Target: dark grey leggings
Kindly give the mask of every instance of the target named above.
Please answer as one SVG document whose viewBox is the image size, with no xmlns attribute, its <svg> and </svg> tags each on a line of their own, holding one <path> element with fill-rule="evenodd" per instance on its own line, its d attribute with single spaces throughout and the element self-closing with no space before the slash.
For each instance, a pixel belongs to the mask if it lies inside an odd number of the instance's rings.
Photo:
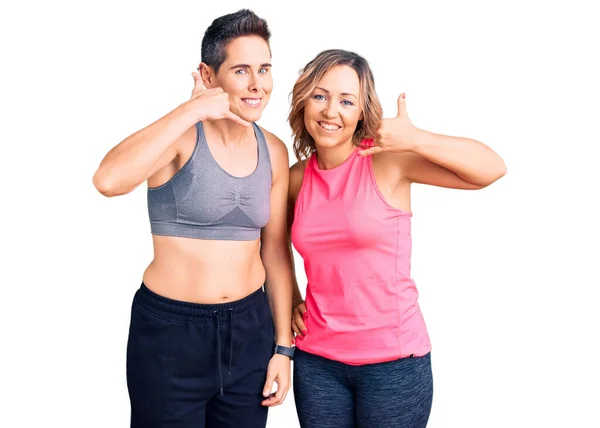
<svg viewBox="0 0 600 428">
<path fill-rule="evenodd" d="M 301 428 L 422 428 L 426 427 L 432 405 L 433 385 L 430 354 L 420 357 L 411 357 L 384 363 L 353 366 L 334 361 L 304 352 L 296 349 L 293 384 L 296 407 Z"/>
</svg>

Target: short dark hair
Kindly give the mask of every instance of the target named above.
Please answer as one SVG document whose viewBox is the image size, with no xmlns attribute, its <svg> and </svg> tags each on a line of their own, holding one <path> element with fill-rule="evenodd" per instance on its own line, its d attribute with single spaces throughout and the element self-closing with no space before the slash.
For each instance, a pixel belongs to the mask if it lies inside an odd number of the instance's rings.
<svg viewBox="0 0 600 428">
<path fill-rule="evenodd" d="M 239 11 L 222 16 L 215 19 L 205 32 L 201 46 L 201 60 L 217 72 L 226 59 L 226 46 L 233 40 L 239 37 L 246 36 L 257 36 L 262 38 L 269 44 L 271 34 L 266 21 L 256 15 L 253 11 L 246 9 L 241 9 Z"/>
</svg>

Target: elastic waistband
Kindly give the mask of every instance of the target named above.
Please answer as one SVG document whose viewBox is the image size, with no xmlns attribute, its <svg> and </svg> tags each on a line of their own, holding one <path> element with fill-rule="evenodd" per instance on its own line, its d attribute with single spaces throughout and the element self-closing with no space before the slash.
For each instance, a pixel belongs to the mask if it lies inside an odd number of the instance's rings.
<svg viewBox="0 0 600 428">
<path fill-rule="evenodd" d="M 235 312 L 236 318 L 242 315 L 247 311 L 259 307 L 267 302 L 266 296 L 262 287 L 251 294 L 239 300 L 231 302 L 216 304 L 201 304 L 176 300 L 161 296 L 148 289 L 146 285 L 142 283 L 134 298 L 134 304 L 136 303 L 153 314 L 164 317 L 171 320 L 175 320 L 195 322 L 201 321 L 214 322 L 215 316 L 224 320 L 229 320 L 231 310 Z"/>
</svg>

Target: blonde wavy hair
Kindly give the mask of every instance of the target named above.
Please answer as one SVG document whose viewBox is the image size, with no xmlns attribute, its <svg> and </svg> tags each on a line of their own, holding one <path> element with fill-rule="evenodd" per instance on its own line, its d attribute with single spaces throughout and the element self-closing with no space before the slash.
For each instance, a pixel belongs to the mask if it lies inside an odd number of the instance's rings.
<svg viewBox="0 0 600 428">
<path fill-rule="evenodd" d="M 378 128 L 383 115 L 381 104 L 376 93 L 373 74 L 367 61 L 357 53 L 339 49 L 322 51 L 301 70 L 300 75 L 291 92 L 292 98 L 288 121 L 292 129 L 293 145 L 293 150 L 298 161 L 308 158 L 316 149 L 314 140 L 305 127 L 304 118 L 304 110 L 307 100 L 323 76 L 334 67 L 340 65 L 345 65 L 354 69 L 358 75 L 360 86 L 359 103 L 364 117 L 358 123 L 352 141 L 355 146 L 361 146 L 363 139 L 372 139 L 376 137 Z"/>
</svg>

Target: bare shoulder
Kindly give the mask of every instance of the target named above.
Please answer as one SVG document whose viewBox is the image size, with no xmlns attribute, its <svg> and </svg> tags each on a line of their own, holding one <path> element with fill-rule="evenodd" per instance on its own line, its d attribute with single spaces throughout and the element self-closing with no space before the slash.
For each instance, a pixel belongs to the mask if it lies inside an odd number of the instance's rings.
<svg viewBox="0 0 600 428">
<path fill-rule="evenodd" d="M 280 162 L 285 161 L 285 166 L 288 167 L 289 163 L 289 159 L 288 150 L 286 146 L 281 139 L 280 139 L 274 134 L 261 127 L 260 128 L 265 136 L 265 137 L 272 162 Z"/>
<path fill-rule="evenodd" d="M 307 161 L 303 160 L 297 162 L 290 167 L 289 192 L 289 197 L 294 201 L 295 201 L 300 191 L 302 184 Z"/>
</svg>

